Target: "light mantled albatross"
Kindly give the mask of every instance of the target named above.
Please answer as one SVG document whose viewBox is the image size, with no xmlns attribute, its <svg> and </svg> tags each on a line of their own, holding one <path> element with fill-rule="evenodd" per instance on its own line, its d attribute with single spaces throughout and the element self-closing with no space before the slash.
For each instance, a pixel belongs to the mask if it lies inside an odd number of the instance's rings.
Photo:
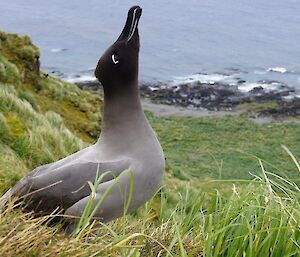
<svg viewBox="0 0 300 257">
<path fill-rule="evenodd" d="M 129 195 L 130 185 L 133 176 L 133 192 L 128 211 L 134 210 L 150 199 L 160 186 L 162 181 L 165 168 L 165 160 L 161 146 L 142 109 L 140 100 L 138 82 L 138 74 L 139 40 L 138 25 L 142 10 L 138 5 L 129 9 L 125 26 L 116 42 L 107 49 L 100 59 L 95 70 L 95 75 L 102 84 L 104 92 L 104 110 L 101 134 L 97 143 L 86 148 L 59 161 L 38 167 L 23 178 L 0 199 L 0 206 L 4 206 L 13 197 L 25 197 L 26 209 L 41 214 L 48 214 L 59 207 L 66 215 L 80 217 L 86 207 L 91 191 L 87 181 L 94 182 L 96 178 L 97 170 L 99 175 L 112 170 L 112 173 L 106 174 L 97 189 L 95 206 L 109 187 L 111 190 L 100 207 L 96 210 L 94 218 L 106 222 L 124 215 L 124 207 Z"/>
</svg>

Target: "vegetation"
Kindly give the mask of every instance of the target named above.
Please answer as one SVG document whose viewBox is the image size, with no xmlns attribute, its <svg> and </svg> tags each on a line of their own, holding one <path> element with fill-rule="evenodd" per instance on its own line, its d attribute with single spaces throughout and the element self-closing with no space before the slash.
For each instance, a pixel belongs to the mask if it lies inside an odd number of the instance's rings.
<svg viewBox="0 0 300 257">
<path fill-rule="evenodd" d="M 196 118 L 180 117 L 168 117 L 156 118 L 151 115 L 148 115 L 152 124 L 159 135 L 167 158 L 167 161 L 175 176 L 180 179 L 194 179 L 198 178 L 202 179 L 248 179 L 252 177 L 251 173 L 255 173 L 259 167 L 256 157 L 264 160 L 269 163 L 268 168 L 277 173 L 283 176 L 295 179 L 299 178 L 299 174 L 293 170 L 293 164 L 289 162 L 288 157 L 282 154 L 281 145 L 286 144 L 296 156 L 300 156 L 300 126 L 294 123 L 286 124 L 280 124 L 274 123 L 259 125 L 252 121 L 240 117 L 226 116 L 221 118 L 211 117 Z"/>
<path fill-rule="evenodd" d="M 257 102 L 244 103 L 237 106 L 237 109 L 243 111 L 244 109 L 244 111 L 256 114 L 256 113 L 269 110 L 279 110 L 280 108 L 279 104 L 275 101 L 269 101 L 271 102 L 255 103 Z"/>
<path fill-rule="evenodd" d="M 38 63 L 39 51 L 31 42 L 29 38 L 0 32 L 0 139 L 0 165 L 1 169 L 0 176 L 0 192 L 4 192 L 29 170 L 39 165 L 57 160 L 84 147 L 87 143 L 94 142 L 100 133 L 99 124 L 101 120 L 100 112 L 102 105 L 101 97 L 78 89 L 76 86 L 46 75 L 40 72 Z"/>
<path fill-rule="evenodd" d="M 167 158 L 167 169 L 164 184 L 151 201 L 134 213 L 107 224 L 88 223 L 91 210 L 87 210 L 75 234 L 71 236 L 64 235 L 59 226 L 47 226 L 51 219 L 60 213 L 54 213 L 48 217 L 36 217 L 14 207 L 14 203 L 0 211 L 0 256 L 261 256 L 300 256 L 300 195 L 299 182 L 300 130 L 300 124 L 267 124 L 259 125 L 242 117 L 206 117 L 200 118 L 178 117 L 155 117 L 150 113 L 146 114 L 158 134 Z M 95 141 L 98 136 L 100 129 L 102 97 L 81 90 L 73 85 L 48 76 L 39 71 L 38 57 L 39 53 L 28 37 L 21 37 L 0 32 L 0 190 L 2 194 L 31 169 L 41 164 L 52 162 L 76 151 Z M 99 181 L 95 181 L 95 185 L 90 184 L 91 192 Z"/>
</svg>

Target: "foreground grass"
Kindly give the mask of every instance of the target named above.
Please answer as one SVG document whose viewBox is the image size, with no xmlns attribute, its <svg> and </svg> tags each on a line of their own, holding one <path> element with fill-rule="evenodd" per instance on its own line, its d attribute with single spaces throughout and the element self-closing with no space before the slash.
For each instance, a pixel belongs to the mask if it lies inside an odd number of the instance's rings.
<svg viewBox="0 0 300 257">
<path fill-rule="evenodd" d="M 181 193 L 175 206 L 168 204 L 169 190 L 166 186 L 156 196 L 134 215 L 128 215 L 108 224 L 93 224 L 71 237 L 67 237 L 59 232 L 59 227 L 50 228 L 45 225 L 52 217 L 35 218 L 29 214 L 25 214 L 18 210 L 13 210 L 11 206 L 0 214 L 0 256 L 7 256 L 254 256 L 298 256 L 300 252 L 300 233 L 299 229 L 300 211 L 300 190 L 297 185 L 265 171 L 263 164 L 260 160 L 261 170 L 261 176 L 245 182 L 243 188 L 238 188 L 233 185 L 230 194 L 223 195 L 218 191 L 208 193 L 189 187 Z M 159 208 L 155 209 L 159 198 Z"/>
</svg>

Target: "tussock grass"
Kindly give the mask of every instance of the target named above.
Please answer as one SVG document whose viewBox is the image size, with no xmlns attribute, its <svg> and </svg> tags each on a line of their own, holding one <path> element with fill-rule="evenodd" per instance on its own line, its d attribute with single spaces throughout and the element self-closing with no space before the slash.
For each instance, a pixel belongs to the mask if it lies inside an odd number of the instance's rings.
<svg viewBox="0 0 300 257">
<path fill-rule="evenodd" d="M 42 256 L 174 256 L 276 256 L 297 256 L 300 252 L 300 233 L 299 229 L 300 211 L 300 191 L 297 185 L 274 174 L 266 172 L 262 161 L 258 160 L 261 167 L 261 175 L 243 183 L 243 187 L 238 187 L 233 184 L 230 194 L 223 194 L 218 191 L 202 192 L 190 186 L 178 194 L 178 202 L 174 205 L 168 203 L 169 191 L 167 187 L 162 188 L 153 199 L 135 214 L 125 216 L 108 224 L 93 222 L 89 225 L 79 226 L 77 232 L 73 236 L 68 237 L 61 233 L 58 226 L 50 228 L 45 225 L 52 217 L 35 218 L 31 215 L 23 213 L 10 207 L 0 213 L 0 256 L 40 256 L 42 250 Z M 159 201 L 159 210 L 155 211 L 154 205 Z M 85 212 L 87 216 L 82 218 L 89 218 L 89 212 Z"/>
<path fill-rule="evenodd" d="M 1 112 L 0 115 L 0 136 L 1 140 L 5 141 L 5 139 L 6 141 L 10 132 L 9 129 L 9 125 L 8 127 L 7 122 L 5 117 Z"/>
<path fill-rule="evenodd" d="M 19 71 L 16 65 L 4 59 L 4 57 L 0 56 L 0 74 L 1 82 L 5 83 L 6 84 L 12 84 L 18 87 L 21 85 L 21 79 Z"/>
<path fill-rule="evenodd" d="M 35 99 L 31 93 L 27 91 L 19 91 L 18 94 L 19 98 L 23 100 L 25 100 L 30 103 L 34 110 L 39 111 L 40 111 L 39 108 L 38 104 L 37 104 Z"/>
<path fill-rule="evenodd" d="M 26 174 L 28 170 L 23 160 L 8 146 L 0 142 L 0 192 L 3 193 L 6 191 L 16 183 L 22 176 L 26 175 Z"/>
<path fill-rule="evenodd" d="M 14 89 L 10 87 L 2 86 L 2 88 L 0 83 L 0 110 L 10 118 L 15 120 L 11 124 L 11 131 L 16 132 L 11 137 L 10 147 L 23 159 L 30 168 L 35 166 L 54 161 L 70 153 L 77 151 L 86 145 L 64 126 L 63 120 L 58 114 L 51 112 L 44 114 L 38 112 L 25 100 L 20 99 Z M 20 124 L 16 127 L 20 129 L 18 131 L 14 129 L 17 120 Z M 23 125 L 24 129 L 20 130 Z M 6 124 L 10 124 L 7 121 Z"/>
</svg>

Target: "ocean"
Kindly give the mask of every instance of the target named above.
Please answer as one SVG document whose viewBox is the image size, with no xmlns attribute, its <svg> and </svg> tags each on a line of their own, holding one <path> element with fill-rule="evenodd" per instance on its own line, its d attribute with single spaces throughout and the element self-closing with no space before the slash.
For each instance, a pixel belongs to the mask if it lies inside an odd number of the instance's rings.
<svg viewBox="0 0 300 257">
<path fill-rule="evenodd" d="M 73 82 L 93 79 L 93 71 L 98 59 L 106 48 L 116 40 L 123 27 L 129 7 L 138 4 L 144 9 L 139 27 L 141 39 L 140 62 L 140 80 L 149 82 L 162 81 L 170 81 L 174 83 L 181 83 L 187 81 L 199 81 L 203 82 L 226 81 L 230 86 L 244 80 L 241 90 L 247 91 L 258 85 L 275 85 L 269 81 L 284 83 L 295 88 L 300 92 L 300 0 L 274 0 L 270 1 L 252 0 L 191 0 L 187 1 L 177 0 L 153 1 L 111 0 L 90 0 L 86 1 L 76 0 L 53 0 L 49 1 L 29 0 L 1 0 L 0 7 L 0 29 L 10 32 L 29 35 L 35 44 L 40 47 L 42 68 L 46 71 Z"/>
</svg>

